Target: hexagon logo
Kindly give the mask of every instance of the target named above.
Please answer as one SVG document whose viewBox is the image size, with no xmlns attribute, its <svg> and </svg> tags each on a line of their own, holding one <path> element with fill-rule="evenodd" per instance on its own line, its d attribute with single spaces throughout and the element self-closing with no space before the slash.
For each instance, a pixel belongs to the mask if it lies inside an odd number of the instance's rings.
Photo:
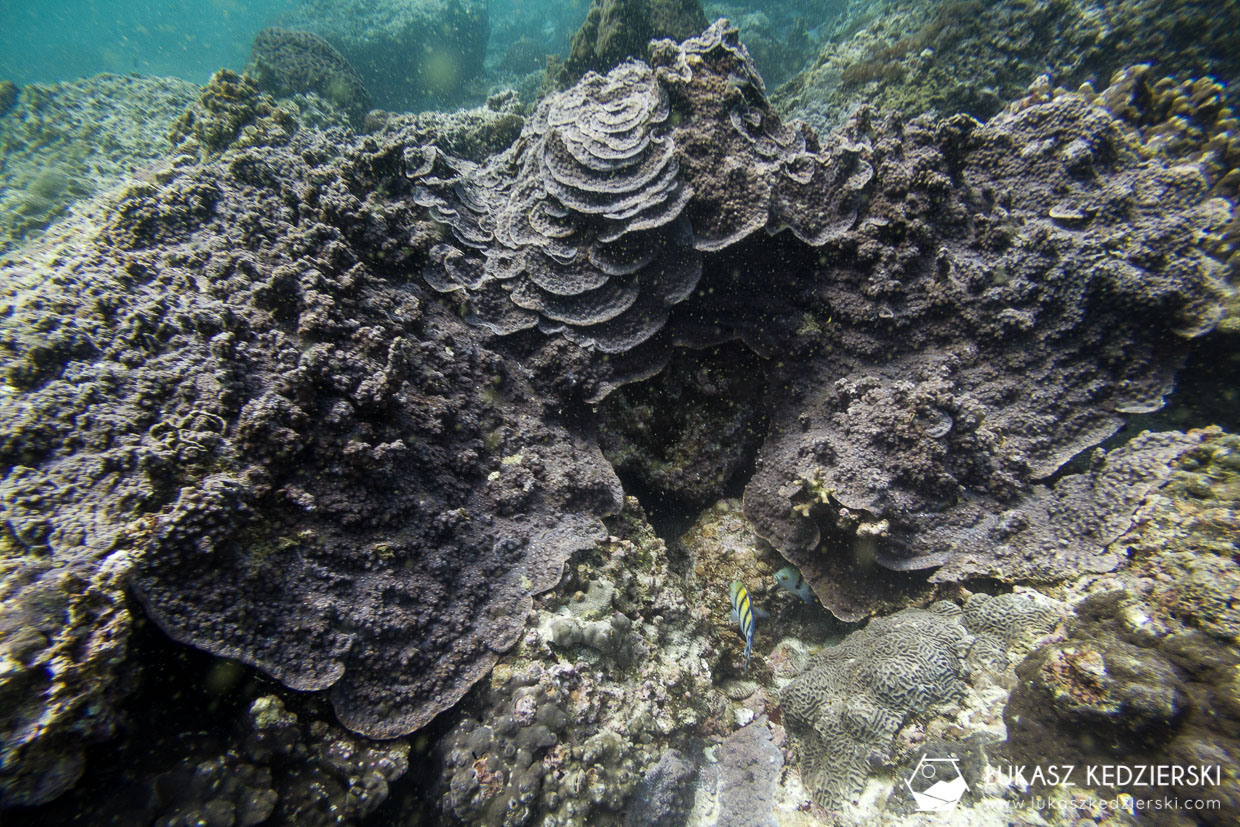
<svg viewBox="0 0 1240 827">
<path fill-rule="evenodd" d="M 913 796 L 919 812 L 947 813 L 952 811 L 968 789 L 968 785 L 960 771 L 957 758 L 930 758 L 923 754 L 912 774 L 904 782 Z"/>
</svg>

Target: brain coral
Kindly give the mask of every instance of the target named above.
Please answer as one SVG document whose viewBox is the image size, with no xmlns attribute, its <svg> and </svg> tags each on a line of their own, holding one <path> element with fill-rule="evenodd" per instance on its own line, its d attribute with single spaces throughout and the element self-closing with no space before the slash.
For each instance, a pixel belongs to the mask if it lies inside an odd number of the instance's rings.
<svg viewBox="0 0 1240 827">
<path fill-rule="evenodd" d="M 370 97 L 360 77 L 347 60 L 324 39 L 313 33 L 287 30 L 273 27 L 260 31 L 254 39 L 248 72 L 256 78 L 260 88 L 280 98 L 297 93 L 315 92 L 347 112 L 355 124 L 360 124 L 370 106 Z"/>
<path fill-rule="evenodd" d="M 831 808 L 861 789 L 870 770 L 870 751 L 885 752 L 908 716 L 926 714 L 934 705 L 953 700 L 964 693 L 963 660 L 966 649 L 966 633 L 959 620 L 960 608 L 942 601 L 928 610 L 907 609 L 887 617 L 873 619 L 865 629 L 851 634 L 842 643 L 827 650 L 809 670 L 787 685 L 782 694 L 783 722 L 801 750 L 802 781 L 822 806 Z"/>
<path fill-rule="evenodd" d="M 800 755 L 802 781 L 820 805 L 831 810 L 859 792 L 878 764 L 892 757 L 893 737 L 912 718 L 926 719 L 936 706 L 959 699 L 985 656 L 1001 657 L 998 672 L 1007 668 L 1007 652 L 1021 652 L 1055 628 L 1066 613 L 1061 605 L 1034 592 L 971 596 L 963 608 L 943 600 L 925 609 L 907 609 L 875 620 L 822 653 L 809 669 L 787 685 L 782 692 L 783 720 Z"/>
</svg>

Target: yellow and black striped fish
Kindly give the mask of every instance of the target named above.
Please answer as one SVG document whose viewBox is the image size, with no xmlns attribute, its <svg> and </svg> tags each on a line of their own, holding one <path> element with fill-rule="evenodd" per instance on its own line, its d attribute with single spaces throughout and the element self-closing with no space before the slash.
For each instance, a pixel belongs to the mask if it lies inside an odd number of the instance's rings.
<svg viewBox="0 0 1240 827">
<path fill-rule="evenodd" d="M 752 608 L 749 594 L 745 586 L 740 581 L 733 581 L 730 586 L 730 595 L 732 607 L 732 617 L 739 625 L 746 642 L 744 651 L 745 659 L 745 673 L 747 671 L 753 643 L 754 625 L 754 613 Z"/>
</svg>

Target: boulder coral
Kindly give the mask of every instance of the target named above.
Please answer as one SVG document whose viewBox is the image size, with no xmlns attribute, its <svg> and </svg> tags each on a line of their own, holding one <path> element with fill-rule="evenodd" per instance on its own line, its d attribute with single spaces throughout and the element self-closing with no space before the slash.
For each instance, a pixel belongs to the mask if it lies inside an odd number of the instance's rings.
<svg viewBox="0 0 1240 827">
<path fill-rule="evenodd" d="M 314 92 L 349 114 L 353 124 L 360 125 L 370 107 L 370 96 L 361 78 L 344 57 L 322 38 L 315 34 L 271 27 L 261 31 L 255 36 L 247 72 L 256 78 L 261 89 L 277 97 L 287 97 L 297 93 Z"/>
</svg>

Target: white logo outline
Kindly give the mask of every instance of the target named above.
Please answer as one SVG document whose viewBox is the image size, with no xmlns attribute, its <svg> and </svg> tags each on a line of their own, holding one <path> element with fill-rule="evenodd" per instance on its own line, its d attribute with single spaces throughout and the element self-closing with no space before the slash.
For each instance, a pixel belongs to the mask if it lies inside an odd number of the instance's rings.
<svg viewBox="0 0 1240 827">
<path fill-rule="evenodd" d="M 917 804 L 917 812 L 951 813 L 969 787 L 960 771 L 957 757 L 941 758 L 929 758 L 924 753 L 910 776 L 903 781 Z M 936 781 L 922 792 L 913 789 L 912 783 L 919 775 L 925 778 L 934 778 L 939 772 L 940 765 L 950 765 L 953 776 L 949 779 Z"/>
</svg>

